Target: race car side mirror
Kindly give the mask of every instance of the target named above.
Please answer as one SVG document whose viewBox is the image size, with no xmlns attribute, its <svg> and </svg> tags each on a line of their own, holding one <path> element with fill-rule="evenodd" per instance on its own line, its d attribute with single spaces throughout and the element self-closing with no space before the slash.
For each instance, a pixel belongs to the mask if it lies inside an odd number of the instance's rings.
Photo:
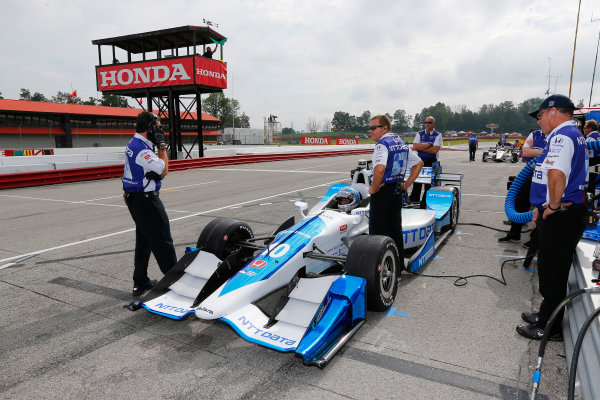
<svg viewBox="0 0 600 400">
<path fill-rule="evenodd" d="M 299 201 L 297 201 L 294 203 L 296 210 L 297 208 L 304 219 L 306 216 L 304 212 L 308 207 L 308 204 L 305 202 Z"/>
</svg>

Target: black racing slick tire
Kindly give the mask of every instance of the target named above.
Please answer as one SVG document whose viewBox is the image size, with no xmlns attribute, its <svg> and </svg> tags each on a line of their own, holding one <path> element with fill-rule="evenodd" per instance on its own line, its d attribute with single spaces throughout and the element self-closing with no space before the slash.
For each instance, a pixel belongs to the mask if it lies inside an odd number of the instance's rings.
<svg viewBox="0 0 600 400">
<path fill-rule="evenodd" d="M 246 223 L 229 218 L 219 218 L 210 222 L 202 231 L 198 239 L 196 247 L 213 254 L 223 260 L 240 248 L 239 241 L 249 239 L 254 237 L 252 229 Z M 252 249 L 245 249 L 243 250 L 252 253 Z"/>
<path fill-rule="evenodd" d="M 519 155 L 517 154 L 512 154 L 511 158 L 511 162 L 513 163 L 517 163 L 518 161 Z"/>
<path fill-rule="evenodd" d="M 390 237 L 378 235 L 367 235 L 357 237 L 351 244 L 346 260 L 346 272 L 350 275 L 365 278 L 366 284 L 367 309 L 374 311 L 386 311 L 393 303 L 396 296 L 401 270 L 401 265 L 397 248 L 394 242 Z"/>
<path fill-rule="evenodd" d="M 488 154 L 489 153 L 485 152 L 482 155 L 482 162 L 487 162 L 487 159 L 486 158 Z"/>
</svg>

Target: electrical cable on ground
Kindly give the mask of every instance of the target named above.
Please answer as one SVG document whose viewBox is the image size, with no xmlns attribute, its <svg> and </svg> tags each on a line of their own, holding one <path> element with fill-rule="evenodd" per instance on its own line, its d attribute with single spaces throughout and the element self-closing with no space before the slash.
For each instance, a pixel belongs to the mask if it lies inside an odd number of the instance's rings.
<svg viewBox="0 0 600 400">
<path fill-rule="evenodd" d="M 457 225 L 474 226 L 482 227 L 488 229 L 494 230 L 499 232 L 508 233 L 508 231 L 490 226 L 482 224 L 476 223 L 457 223 Z M 532 231 L 532 229 L 528 229 L 526 230 L 520 232 L 522 233 L 527 233 Z"/>
<path fill-rule="evenodd" d="M 507 285 L 503 270 L 505 263 L 512 262 L 522 260 L 524 260 L 528 257 L 520 257 L 506 260 L 502 263 L 500 269 L 502 280 L 492 276 L 483 274 L 478 274 L 465 276 L 449 275 L 434 275 L 420 274 L 416 272 L 411 272 L 412 274 L 417 275 L 422 277 L 437 278 L 456 278 L 454 285 L 458 287 L 466 286 L 468 283 L 468 278 L 482 277 L 486 278 L 491 279 L 503 285 Z"/>
</svg>

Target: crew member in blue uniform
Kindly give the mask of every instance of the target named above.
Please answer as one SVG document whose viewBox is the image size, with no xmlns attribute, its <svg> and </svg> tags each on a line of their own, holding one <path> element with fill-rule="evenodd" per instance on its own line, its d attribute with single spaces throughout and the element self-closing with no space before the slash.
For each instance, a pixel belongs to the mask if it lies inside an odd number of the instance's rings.
<svg viewBox="0 0 600 400">
<path fill-rule="evenodd" d="M 468 141 L 469 149 L 469 157 L 470 161 L 475 161 L 475 154 L 478 147 L 478 139 L 475 133 L 474 133 L 469 137 Z"/>
<path fill-rule="evenodd" d="M 435 129 L 435 120 L 431 115 L 425 118 L 425 129 L 417 133 L 413 142 L 412 149 L 414 150 L 424 163 L 424 167 L 431 167 L 438 159 L 438 154 L 443 144 L 442 134 Z M 416 182 L 408 199 L 413 202 L 420 202 L 421 208 L 426 209 L 426 195 L 431 185 L 425 185 L 425 191 L 421 198 L 422 184 L 417 182 Z"/>
<path fill-rule="evenodd" d="M 600 140 L 600 134 L 598 131 L 598 122 L 592 119 L 585 122 L 583 130 L 586 139 L 586 143 L 590 143 L 592 141 L 596 141 Z M 592 166 L 600 164 L 600 150 L 594 150 L 590 149 L 588 154 L 589 156 L 589 165 Z"/>
<path fill-rule="evenodd" d="M 144 111 L 139 114 L 137 118 L 136 132 L 126 147 L 123 181 L 123 186 L 125 202 L 136 225 L 136 240 L 134 262 L 133 285 L 133 296 L 137 297 L 153 287 L 157 280 L 149 280 L 147 272 L 150 253 L 153 253 L 161 271 L 166 274 L 177 261 L 167 214 L 159 195 L 161 180 L 168 172 L 168 159 L 162 131 L 159 118 L 153 113 Z M 153 150 L 153 144 L 158 147 L 158 155 Z"/>
<path fill-rule="evenodd" d="M 535 208 L 532 220 L 538 231 L 538 267 L 539 289 L 543 299 L 538 313 L 523 313 L 522 318 L 529 324 L 517 326 L 517 333 L 530 339 L 540 340 L 550 316 L 566 295 L 568 275 L 572 264 L 573 254 L 586 225 L 586 209 L 584 204 L 588 170 L 588 155 L 584 138 L 573 119 L 573 111 L 577 109 L 568 97 L 561 95 L 552 95 L 544 100 L 539 109 L 529 114 L 537 119 L 543 133 L 547 135 L 547 145 L 538 158 L 532 180 L 530 201 Z M 554 323 L 549 340 L 562 341 L 561 321 L 562 311 Z"/>
<path fill-rule="evenodd" d="M 541 130 L 534 130 L 532 129 L 521 149 L 522 153 L 522 161 L 527 162 L 541 154 L 546 144 L 546 137 Z M 521 213 L 529 211 L 531 206 L 530 199 L 531 178 L 524 182 L 519 191 L 515 200 L 515 211 Z M 510 221 L 511 228 L 506 236 L 497 240 L 500 242 L 519 242 L 521 238 L 521 232 L 523 224 Z M 531 240 L 536 240 L 537 234 L 535 227 L 530 236 L 531 239 L 524 243 L 523 247 L 529 248 L 531 244 Z"/>
<path fill-rule="evenodd" d="M 498 145 L 502 146 L 506 146 L 507 142 L 507 135 L 505 135 L 499 140 Z"/>
<path fill-rule="evenodd" d="M 391 121 L 386 115 L 377 115 L 371 119 L 370 126 L 371 138 L 377 143 L 372 156 L 372 164 L 373 172 L 369 190 L 370 195 L 369 234 L 389 236 L 395 241 L 402 266 L 404 270 L 404 258 L 403 254 L 404 242 L 402 230 L 402 191 L 409 187 L 419 175 L 424 162 L 402 141 L 398 135 L 391 133 Z M 404 183 L 402 181 L 408 168 L 411 168 L 410 174 Z"/>
</svg>

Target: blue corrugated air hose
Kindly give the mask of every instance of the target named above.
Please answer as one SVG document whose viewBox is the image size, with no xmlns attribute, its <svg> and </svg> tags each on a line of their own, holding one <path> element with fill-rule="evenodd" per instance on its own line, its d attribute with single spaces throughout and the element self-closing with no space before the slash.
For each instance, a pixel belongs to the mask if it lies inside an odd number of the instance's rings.
<svg viewBox="0 0 600 400">
<path fill-rule="evenodd" d="M 537 160 L 537 158 L 530 160 L 516 177 L 512 183 L 508 191 L 505 202 L 505 212 L 509 220 L 516 223 L 527 223 L 532 221 L 533 211 L 522 213 L 517 212 L 515 209 L 515 203 L 517 195 L 524 182 L 531 179 Z"/>
</svg>

